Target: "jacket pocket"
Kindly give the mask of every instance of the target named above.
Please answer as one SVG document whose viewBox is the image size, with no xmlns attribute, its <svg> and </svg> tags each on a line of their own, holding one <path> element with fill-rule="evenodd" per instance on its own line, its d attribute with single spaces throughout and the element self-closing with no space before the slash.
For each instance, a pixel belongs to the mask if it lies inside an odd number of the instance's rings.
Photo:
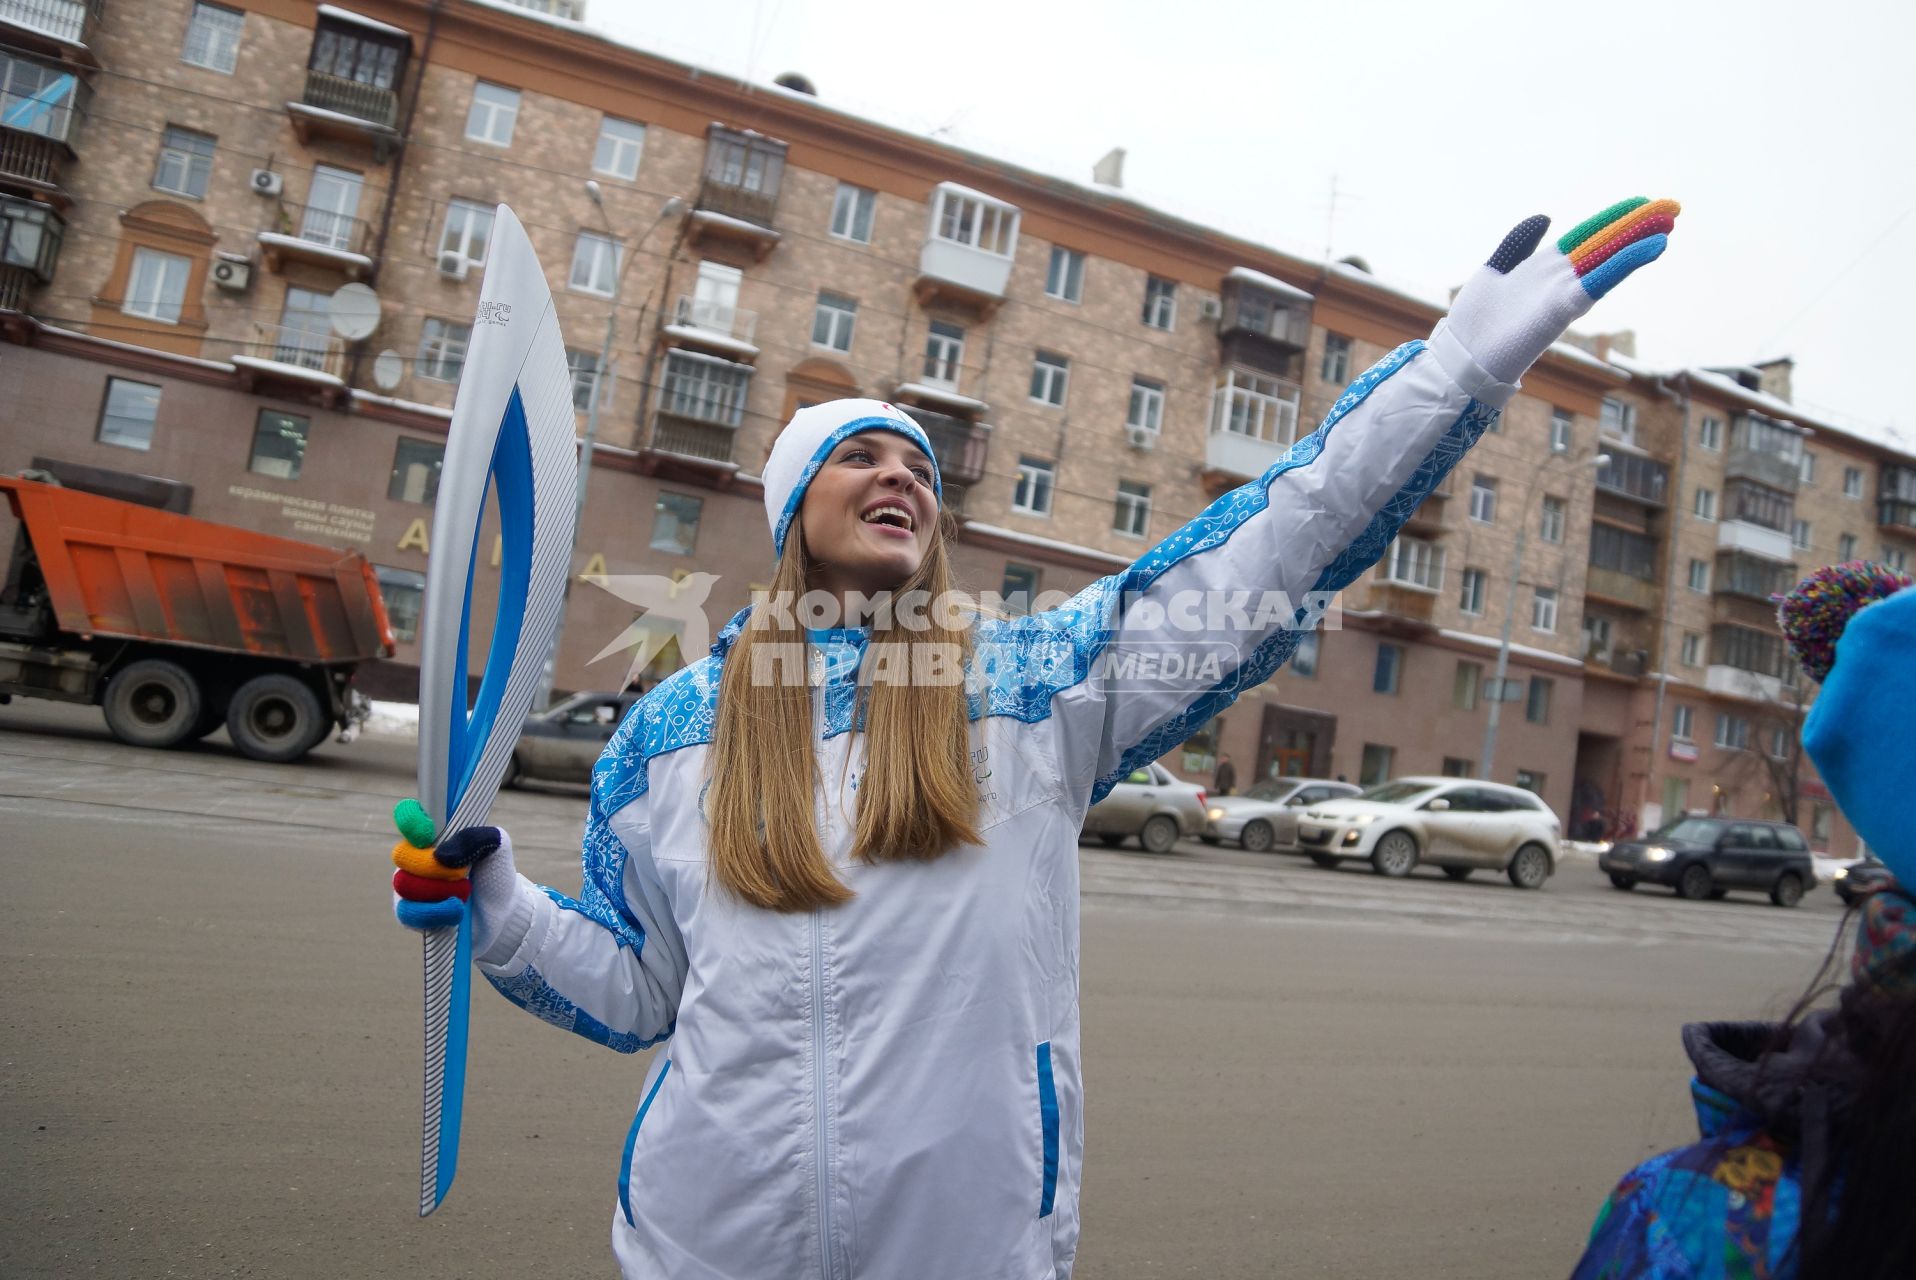
<svg viewBox="0 0 1916 1280">
<path fill-rule="evenodd" d="M 624 1144 L 619 1177 L 619 1200 L 628 1226 L 636 1226 L 630 1198 L 631 1170 L 639 1131 L 648 1111 L 670 1071 L 672 1061 L 667 1059 L 637 1110 Z"/>
<path fill-rule="evenodd" d="M 1050 1042 L 1042 1042 L 1036 1048 L 1038 1103 L 1042 1137 L 1042 1183 L 1039 1214 L 1040 1219 L 1049 1216 L 1054 1208 L 1059 1161 L 1059 1111 L 1052 1069 Z"/>
</svg>

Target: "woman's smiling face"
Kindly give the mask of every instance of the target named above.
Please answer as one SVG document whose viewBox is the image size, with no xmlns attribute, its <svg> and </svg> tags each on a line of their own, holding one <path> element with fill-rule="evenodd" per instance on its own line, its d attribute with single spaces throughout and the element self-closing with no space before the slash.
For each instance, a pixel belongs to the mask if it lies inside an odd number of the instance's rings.
<svg viewBox="0 0 1916 1280">
<path fill-rule="evenodd" d="M 907 437 L 891 430 L 862 432 L 839 443 L 808 486 L 798 517 L 811 567 L 811 585 L 843 597 L 849 590 L 870 594 L 898 588 L 918 570 L 933 538 L 938 514 L 932 461 Z"/>
</svg>

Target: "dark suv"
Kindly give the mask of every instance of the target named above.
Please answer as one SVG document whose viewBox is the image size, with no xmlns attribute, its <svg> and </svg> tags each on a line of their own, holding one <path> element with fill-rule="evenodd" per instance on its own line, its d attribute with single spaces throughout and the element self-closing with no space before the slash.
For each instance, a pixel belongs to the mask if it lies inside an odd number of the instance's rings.
<svg viewBox="0 0 1916 1280">
<path fill-rule="evenodd" d="M 1600 856 L 1599 865 L 1617 889 L 1628 890 L 1645 881 L 1672 887 L 1686 899 L 1720 898 L 1731 888 L 1765 890 L 1776 905 L 1793 908 L 1816 883 L 1809 844 L 1795 826 L 1780 822 L 1708 817 L 1682 817 L 1641 838 L 1617 842 Z"/>
</svg>

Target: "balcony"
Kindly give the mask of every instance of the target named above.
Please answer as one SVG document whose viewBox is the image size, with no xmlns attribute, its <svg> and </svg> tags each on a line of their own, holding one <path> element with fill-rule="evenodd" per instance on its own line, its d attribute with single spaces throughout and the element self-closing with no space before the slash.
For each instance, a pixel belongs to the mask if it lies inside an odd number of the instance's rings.
<svg viewBox="0 0 1916 1280">
<path fill-rule="evenodd" d="M 309 145 L 318 138 L 372 146 L 377 158 L 383 162 L 397 144 L 398 95 L 391 89 L 310 68 L 306 72 L 302 96 L 286 104 L 295 133 L 303 144 Z"/>
<path fill-rule="evenodd" d="M 729 358 L 754 359 L 760 350 L 753 344 L 757 317 L 754 312 L 712 299 L 682 294 L 677 300 L 673 321 L 664 331 L 667 340 L 675 345 L 702 347 Z"/>
<path fill-rule="evenodd" d="M 1201 478 L 1209 490 L 1216 492 L 1260 476 L 1291 447 L 1297 435 L 1302 389 L 1294 382 L 1239 368 L 1225 368 L 1213 393 L 1205 468 Z"/>
<path fill-rule="evenodd" d="M 63 242 L 66 225 L 59 213 L 47 204 L 0 193 L 0 310 L 25 310 L 27 292 L 36 287 L 51 282 Z"/>
<path fill-rule="evenodd" d="M 1590 564 L 1587 569 L 1585 588 L 1586 597 L 1638 612 L 1649 612 L 1655 609 L 1658 596 L 1657 583 L 1616 569 Z"/>
<path fill-rule="evenodd" d="M 990 427 L 917 407 L 906 411 L 925 430 L 935 453 L 942 485 L 967 487 L 978 483 L 985 476 L 990 440 Z"/>
<path fill-rule="evenodd" d="M 255 390 L 291 388 L 335 394 L 344 389 L 344 342 L 331 333 L 293 326 L 255 323 L 252 342 L 242 344 L 239 351 L 229 361 L 241 370 L 247 387 Z"/>
<path fill-rule="evenodd" d="M 1799 456 L 1786 456 L 1732 444 L 1726 451 L 1724 471 L 1726 480 L 1748 480 L 1785 494 L 1795 494 L 1800 480 L 1801 462 Z"/>
<path fill-rule="evenodd" d="M 730 468 L 734 465 L 733 456 L 736 428 L 662 410 L 655 415 L 649 449 L 655 452 Z"/>
<path fill-rule="evenodd" d="M 1223 361 L 1228 364 L 1242 364 L 1278 375 L 1296 376 L 1296 364 L 1310 341 L 1313 296 L 1278 279 L 1240 266 L 1228 272 L 1221 290 L 1221 310 L 1218 326 Z"/>
<path fill-rule="evenodd" d="M 1725 552 L 1741 552 L 1772 561 L 1791 562 L 1794 554 L 1794 547 L 1789 533 L 1744 520 L 1726 520 L 1718 526 L 1718 549 Z"/>
<path fill-rule="evenodd" d="M 1455 472 L 1452 471 L 1425 497 L 1406 519 L 1403 526 L 1405 532 L 1430 536 L 1441 533 L 1447 525 L 1448 500 L 1455 492 Z"/>
<path fill-rule="evenodd" d="M 1788 592 L 1797 582 L 1797 565 L 1732 552 L 1717 555 L 1712 581 L 1716 593 L 1760 602 L 1773 614 L 1772 598 Z"/>
<path fill-rule="evenodd" d="M 1883 528 L 1901 532 L 1916 531 L 1916 467 L 1885 463 L 1881 469 L 1879 482 L 1878 523 Z"/>
<path fill-rule="evenodd" d="M 934 188 L 928 232 L 921 250 L 919 272 L 914 288 L 921 306 L 943 305 L 962 307 L 988 318 L 1004 300 L 1015 252 L 1022 212 L 1015 206 L 950 182 Z"/>
<path fill-rule="evenodd" d="M 1595 484 L 1599 491 L 1640 503 L 1660 507 L 1666 505 L 1669 472 L 1664 464 L 1648 457 L 1618 451 L 1607 454 L 1608 460 L 1597 470 Z"/>
<path fill-rule="evenodd" d="M 302 262 L 342 272 L 350 279 L 361 279 L 370 274 L 374 261 L 364 252 L 371 239 L 366 221 L 330 210 L 283 201 L 279 204 L 279 231 L 260 231 L 257 237 L 267 266 L 279 271 L 288 260 Z"/>
<path fill-rule="evenodd" d="M 780 241 L 780 233 L 773 228 L 786 154 L 786 144 L 751 131 L 735 130 L 715 123 L 708 128 L 706 161 L 699 191 L 687 227 L 688 240 L 695 246 L 715 242 L 748 248 L 761 261 Z"/>
<path fill-rule="evenodd" d="M 641 471 L 727 487 L 736 473 L 734 449 L 754 371 L 753 366 L 697 352 L 673 349 L 666 353 L 660 400 L 641 459 Z"/>
<path fill-rule="evenodd" d="M 1392 617 L 1426 625 L 1433 621 L 1438 592 L 1431 589 L 1389 579 L 1379 576 L 1372 581 L 1366 591 L 1360 608 L 1365 611 L 1382 613 Z"/>
<path fill-rule="evenodd" d="M 101 15 L 101 0 L 0 0 L 0 24 L 6 24 L 5 33 L 12 36 L 26 35 L 29 43 L 44 47 L 85 46 L 94 35 Z"/>
</svg>

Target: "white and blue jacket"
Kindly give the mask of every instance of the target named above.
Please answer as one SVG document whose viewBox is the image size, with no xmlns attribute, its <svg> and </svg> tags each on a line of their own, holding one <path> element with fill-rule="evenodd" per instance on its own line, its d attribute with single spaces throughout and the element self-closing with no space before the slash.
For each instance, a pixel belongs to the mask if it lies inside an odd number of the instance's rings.
<svg viewBox="0 0 1916 1280">
<path fill-rule="evenodd" d="M 983 841 L 932 862 L 856 863 L 849 856 L 866 741 L 855 729 L 857 633 L 827 639 L 828 673 L 816 691 L 819 838 L 853 900 L 802 916 L 748 907 L 711 883 L 701 808 L 721 670 L 739 618 L 704 659 L 664 681 L 632 709 L 595 767 L 581 894 L 575 899 L 526 883 L 480 968 L 503 994 L 541 1018 L 625 1053 L 664 1041 L 639 1092 L 618 1175 L 613 1248 L 629 1280 L 1065 1280 L 1075 1255 L 1084 1142 L 1079 1023 L 1079 830 L 1087 807 L 1130 771 L 1170 750 L 1290 656 L 1300 633 L 1265 611 L 1193 636 L 1165 606 L 1179 593 L 1284 592 L 1297 601 L 1344 588 L 1379 557 L 1407 517 L 1494 419 L 1514 388 L 1491 381 L 1460 355 L 1413 342 L 1393 352 L 1349 387 L 1323 424 L 1256 480 L 1228 493 L 1133 564 L 1048 613 L 977 623 L 972 742 Z M 1224 664 L 1126 661 L 1198 647 Z"/>
</svg>

